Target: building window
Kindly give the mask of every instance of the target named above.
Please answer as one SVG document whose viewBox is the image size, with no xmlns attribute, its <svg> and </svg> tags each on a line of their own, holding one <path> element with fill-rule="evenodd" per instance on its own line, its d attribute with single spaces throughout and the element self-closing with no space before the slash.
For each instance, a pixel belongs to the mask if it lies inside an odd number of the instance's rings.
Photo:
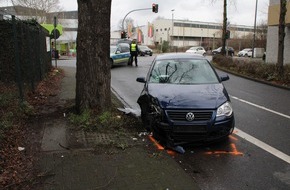
<svg viewBox="0 0 290 190">
<path fill-rule="evenodd" d="M 158 32 L 158 29 L 156 29 L 156 32 Z"/>
</svg>

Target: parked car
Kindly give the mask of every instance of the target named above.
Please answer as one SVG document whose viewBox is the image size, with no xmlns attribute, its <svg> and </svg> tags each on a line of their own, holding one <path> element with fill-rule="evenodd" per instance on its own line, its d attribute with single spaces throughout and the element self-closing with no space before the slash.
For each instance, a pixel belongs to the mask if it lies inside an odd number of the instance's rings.
<svg viewBox="0 0 290 190">
<path fill-rule="evenodd" d="M 111 67 L 118 65 L 120 65 L 129 64 L 129 60 L 131 55 L 130 54 L 130 47 L 128 43 L 120 43 L 116 45 L 111 45 L 110 48 L 110 55 Z"/>
<path fill-rule="evenodd" d="M 142 45 L 138 45 L 139 51 L 139 55 L 142 56 L 148 55 L 152 56 L 153 54 L 152 48 L 151 50 L 148 46 Z"/>
<path fill-rule="evenodd" d="M 199 54 L 205 56 L 206 52 L 204 48 L 200 46 L 195 46 L 197 47 L 192 47 L 187 50 L 186 49 L 186 53 L 192 53 Z"/>
<path fill-rule="evenodd" d="M 227 52 L 229 56 L 233 56 L 234 54 L 234 49 L 231 47 L 225 47 Z M 218 48 L 213 50 L 212 53 L 213 55 L 220 54 L 221 54 L 222 47 L 220 47 Z"/>
<path fill-rule="evenodd" d="M 238 52 L 237 56 L 242 57 L 252 57 L 252 48 L 246 48 Z"/>
<path fill-rule="evenodd" d="M 139 77 L 135 80 L 144 84 L 143 89 L 137 101 L 141 109 L 141 119 L 146 129 L 153 133 L 154 137 L 172 146 L 200 141 L 205 142 L 219 140 L 224 138 L 231 134 L 234 128 L 234 115 L 229 96 L 222 82 L 229 79 L 228 75 L 219 76 L 209 61 L 204 57 L 199 55 L 184 53 L 169 54 L 157 55 L 155 59 L 151 65 L 146 78 L 144 77 Z"/>
</svg>

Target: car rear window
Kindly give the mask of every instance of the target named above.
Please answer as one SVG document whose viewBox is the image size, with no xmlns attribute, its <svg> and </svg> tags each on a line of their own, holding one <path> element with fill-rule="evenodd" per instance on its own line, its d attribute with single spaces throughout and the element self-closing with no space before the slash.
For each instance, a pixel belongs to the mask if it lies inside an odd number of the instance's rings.
<svg viewBox="0 0 290 190">
<path fill-rule="evenodd" d="M 209 61 L 203 60 L 194 59 L 192 60 L 186 59 L 184 60 L 157 60 L 153 67 L 149 78 L 149 82 L 156 83 L 162 83 L 185 84 L 200 84 L 219 83 L 218 79 L 213 69 L 208 62 Z"/>
</svg>

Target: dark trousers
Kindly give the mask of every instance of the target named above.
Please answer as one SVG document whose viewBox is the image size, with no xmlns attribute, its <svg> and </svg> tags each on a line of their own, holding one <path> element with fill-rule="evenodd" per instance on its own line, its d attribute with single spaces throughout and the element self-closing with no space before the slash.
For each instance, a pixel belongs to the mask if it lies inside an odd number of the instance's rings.
<svg viewBox="0 0 290 190">
<path fill-rule="evenodd" d="M 134 59 L 136 67 L 138 64 L 137 63 L 137 59 L 138 53 L 136 52 L 131 52 L 130 63 L 131 66 L 133 63 L 133 57 Z"/>
</svg>

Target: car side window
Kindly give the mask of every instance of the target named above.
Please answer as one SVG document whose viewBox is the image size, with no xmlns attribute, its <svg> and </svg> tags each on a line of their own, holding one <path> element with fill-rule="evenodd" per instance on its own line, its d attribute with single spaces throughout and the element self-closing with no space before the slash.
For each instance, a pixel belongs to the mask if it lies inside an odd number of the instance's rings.
<svg viewBox="0 0 290 190">
<path fill-rule="evenodd" d="M 121 44 L 123 45 L 119 44 L 118 49 L 119 49 L 121 53 L 128 52 L 130 52 L 130 49 L 128 44 Z"/>
<path fill-rule="evenodd" d="M 122 48 L 122 52 L 130 52 L 130 50 L 129 46 L 123 46 Z"/>
</svg>

